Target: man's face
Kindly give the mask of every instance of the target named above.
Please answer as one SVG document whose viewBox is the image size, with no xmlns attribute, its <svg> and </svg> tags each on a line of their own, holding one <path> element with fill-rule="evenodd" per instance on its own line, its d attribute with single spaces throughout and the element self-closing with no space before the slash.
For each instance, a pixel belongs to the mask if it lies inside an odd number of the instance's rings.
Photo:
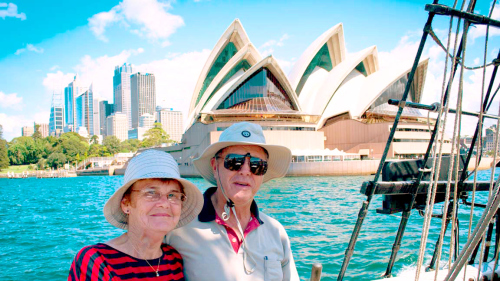
<svg viewBox="0 0 500 281">
<path fill-rule="evenodd" d="M 251 203 L 263 180 L 263 175 L 259 176 L 253 174 L 250 169 L 249 158 L 245 158 L 245 162 L 238 171 L 233 171 L 229 170 L 224 167 L 224 159 L 229 154 L 233 154 L 246 155 L 248 152 L 252 157 L 256 157 L 267 161 L 267 155 L 262 147 L 253 145 L 239 145 L 237 146 L 231 146 L 223 149 L 220 155 L 217 159 L 212 159 L 211 164 L 219 189 L 221 184 L 226 194 L 237 206 Z"/>
</svg>

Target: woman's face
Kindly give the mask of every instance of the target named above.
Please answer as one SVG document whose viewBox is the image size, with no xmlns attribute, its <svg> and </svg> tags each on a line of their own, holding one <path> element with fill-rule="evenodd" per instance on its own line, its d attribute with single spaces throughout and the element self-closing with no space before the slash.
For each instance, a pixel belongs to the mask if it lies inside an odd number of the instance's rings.
<svg viewBox="0 0 500 281">
<path fill-rule="evenodd" d="M 136 182 L 130 188 L 130 194 L 123 197 L 121 205 L 122 209 L 128 216 L 129 231 L 133 229 L 141 230 L 145 232 L 148 231 L 159 232 L 166 234 L 175 228 L 179 220 L 182 206 L 182 201 L 176 200 L 182 192 L 180 183 L 176 180 L 144 179 Z M 171 193 L 170 199 L 167 199 Z"/>
</svg>

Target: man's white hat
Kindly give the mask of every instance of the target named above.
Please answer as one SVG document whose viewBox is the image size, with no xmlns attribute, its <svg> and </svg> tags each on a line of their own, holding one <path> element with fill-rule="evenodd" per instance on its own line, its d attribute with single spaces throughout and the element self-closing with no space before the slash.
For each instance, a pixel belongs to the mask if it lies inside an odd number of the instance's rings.
<svg viewBox="0 0 500 281">
<path fill-rule="evenodd" d="M 292 155 L 290 150 L 286 147 L 278 145 L 271 145 L 267 144 L 261 126 L 257 124 L 246 122 L 240 122 L 234 124 L 223 131 L 220 136 L 219 141 L 208 146 L 200 157 L 194 160 L 194 164 L 197 169 L 203 178 L 212 184 L 217 185 L 210 162 L 211 158 L 213 158 L 218 151 L 226 147 L 237 145 L 256 145 L 265 149 L 269 155 L 268 162 L 268 168 L 266 174 L 264 175 L 263 182 L 266 182 L 272 179 L 282 177 L 285 175 L 291 162 Z"/>
<path fill-rule="evenodd" d="M 116 190 L 106 203 L 103 209 L 104 215 L 107 221 L 114 226 L 123 229 L 128 229 L 127 217 L 121 208 L 121 203 L 124 193 L 137 181 L 143 179 L 154 179 L 158 178 L 173 179 L 177 180 L 183 187 L 187 199 L 182 203 L 181 214 L 176 229 L 191 222 L 202 210 L 204 200 L 200 190 L 194 184 L 187 180 L 180 177 L 178 165 L 171 155 L 165 152 L 153 149 L 149 149 L 141 153 L 130 160 L 126 169 L 124 177 L 124 184 Z"/>
</svg>

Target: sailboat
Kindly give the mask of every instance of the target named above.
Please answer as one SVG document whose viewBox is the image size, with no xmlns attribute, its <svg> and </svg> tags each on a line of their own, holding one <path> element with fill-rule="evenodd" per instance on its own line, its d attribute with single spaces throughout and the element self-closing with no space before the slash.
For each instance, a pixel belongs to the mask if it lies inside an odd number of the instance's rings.
<svg viewBox="0 0 500 281">
<path fill-rule="evenodd" d="M 486 26 L 485 54 L 488 49 L 488 39 L 492 29 L 500 30 L 500 21 L 492 19 L 492 14 L 495 8 L 496 1 L 492 1 L 488 15 L 482 15 L 475 12 L 476 0 L 464 1 L 460 7 L 443 5 L 435 1 L 425 7 L 429 17 L 424 25 L 420 44 L 402 98 L 398 100 L 392 99 L 387 103 L 399 107 L 379 166 L 373 180 L 362 183 L 360 192 L 366 196 L 359 211 L 337 280 L 341 281 L 349 274 L 348 267 L 351 259 L 355 259 L 354 250 L 371 202 L 377 196 L 383 196 L 382 208 L 377 209 L 377 215 L 400 214 L 401 218 L 385 273 L 381 280 L 500 280 L 499 256 L 500 248 L 500 178 L 495 173 L 495 165 L 498 161 L 499 133 L 495 132 L 495 145 L 490 180 L 484 181 L 479 180 L 475 169 L 468 171 L 467 166 L 478 167 L 483 154 L 482 135 L 485 120 L 489 119 L 497 121 L 496 128 L 500 128 L 500 118 L 498 114 L 492 114 L 489 110 L 495 97 L 499 90 L 497 73 L 500 62 L 500 50 L 497 57 L 488 62 L 486 54 L 481 65 L 476 67 L 466 66 L 467 42 L 467 35 L 472 26 Z M 434 114 L 431 137 L 425 156 L 421 159 L 397 161 L 386 161 L 388 153 L 400 120 L 404 108 L 414 108 Z M 407 100 L 424 47 L 429 40 L 434 40 L 446 55 L 444 78 L 440 102 L 432 104 L 413 103 Z M 424 218 L 417 264 L 412 278 L 393 276 L 393 270 L 411 212 L 419 212 Z M 480 110 L 476 112 L 464 109 L 464 91 L 462 81 L 466 72 L 478 69 L 483 71 L 483 85 L 481 93 L 474 93 L 481 102 Z M 432 217 L 441 219 L 441 225 L 431 261 L 424 264 L 424 257 L 431 229 L 430 222 Z M 467 241 L 463 245 L 459 241 L 458 209 L 464 206 L 471 209 Z M 461 123 L 463 116 L 471 116 L 476 119 L 475 132 L 467 145 L 462 144 Z M 433 29 L 433 23 L 437 17 L 445 17 L 449 19 L 449 29 L 447 41 L 441 40 Z M 453 144 L 451 153 L 442 151 L 446 126 L 453 128 L 452 137 Z M 321 265 L 314 265 L 310 280 L 320 280 Z M 487 193 L 487 202 L 482 204 L 475 201 L 478 193 Z M 444 243 L 447 231 L 449 232 L 450 243 Z M 486 77 L 486 68 L 492 68 L 491 75 Z M 448 259 L 442 260 L 443 252 L 448 252 Z M 441 214 L 435 207 L 438 203 L 441 208 Z M 481 210 L 479 217 L 473 210 Z M 449 249 L 443 249 L 444 244 L 449 245 Z M 374 276 L 374 280 L 381 277 Z"/>
</svg>

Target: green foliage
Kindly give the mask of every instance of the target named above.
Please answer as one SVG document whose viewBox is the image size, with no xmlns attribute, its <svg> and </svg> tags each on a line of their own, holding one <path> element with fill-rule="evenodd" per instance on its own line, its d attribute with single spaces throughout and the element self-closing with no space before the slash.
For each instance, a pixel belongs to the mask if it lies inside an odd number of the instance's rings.
<svg viewBox="0 0 500 281">
<path fill-rule="evenodd" d="M 102 145 L 96 144 L 92 144 L 89 149 L 88 154 L 89 157 L 107 157 L 111 156 L 111 155 L 106 147 Z"/>
<path fill-rule="evenodd" d="M 121 143 L 122 147 L 120 151 L 123 152 L 133 152 L 137 151 L 140 146 L 141 146 L 141 142 L 139 140 L 135 139 L 129 139 L 127 140 L 126 140 Z"/>
<path fill-rule="evenodd" d="M 67 160 L 71 162 L 78 161 L 77 154 L 79 159 L 81 155 L 84 155 L 87 150 L 88 150 L 89 146 L 85 138 L 82 137 L 76 133 L 72 132 L 63 134 L 59 139 L 54 151 L 64 154 L 67 158 Z"/>
<path fill-rule="evenodd" d="M 161 124 L 162 123 L 155 123 L 153 128 L 149 129 L 144 135 L 144 139 L 142 143 L 142 146 L 147 148 L 148 147 L 152 147 L 161 145 L 163 143 L 169 143 L 174 141 L 170 140 L 169 135 L 162 129 Z"/>
<path fill-rule="evenodd" d="M 90 143 L 93 144 L 98 144 L 99 139 L 97 135 L 93 135 L 90 139 Z"/>
<path fill-rule="evenodd" d="M 34 139 L 41 139 L 42 137 L 42 135 L 39 129 L 40 127 L 40 125 L 36 124 L 35 123 L 35 128 L 34 132 L 35 131 L 33 135 L 31 137 Z"/>
<path fill-rule="evenodd" d="M 4 140 L 0 138 L 0 170 L 10 167 L 9 166 L 10 161 L 8 155 L 8 150 L 7 145 L 8 147 L 7 141 Z"/>
<path fill-rule="evenodd" d="M 117 153 L 121 150 L 121 143 L 119 139 L 115 136 L 107 136 L 103 141 L 103 146 L 105 146 L 110 154 L 113 155 Z"/>
<path fill-rule="evenodd" d="M 0 123 L 0 139 L 3 139 L 3 127 Z"/>
<path fill-rule="evenodd" d="M 43 159 L 40 159 L 37 163 L 37 169 L 40 170 L 44 170 L 47 164 L 47 160 L 42 158 Z"/>
<path fill-rule="evenodd" d="M 54 152 L 48 157 L 47 161 L 47 165 L 49 165 L 49 167 L 56 168 L 56 169 L 63 166 L 67 161 L 67 160 L 66 156 L 62 153 L 58 152 Z"/>
</svg>

